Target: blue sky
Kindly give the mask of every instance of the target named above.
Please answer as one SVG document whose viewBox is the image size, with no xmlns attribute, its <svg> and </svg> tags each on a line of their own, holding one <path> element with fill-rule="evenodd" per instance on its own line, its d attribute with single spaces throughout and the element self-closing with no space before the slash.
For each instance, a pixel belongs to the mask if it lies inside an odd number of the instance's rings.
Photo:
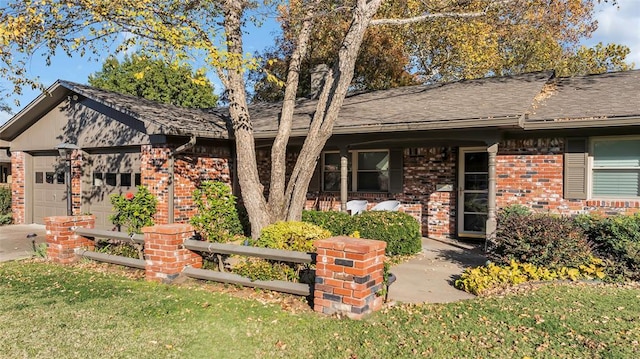
<svg viewBox="0 0 640 359">
<path fill-rule="evenodd" d="M 584 41 L 584 45 L 592 45 L 599 42 L 624 44 L 629 47 L 631 52 L 627 59 L 635 64 L 635 68 L 640 68 L 640 0 L 617 0 L 619 6 L 612 6 L 608 4 L 601 4 L 596 6 L 595 18 L 598 22 L 598 28 L 591 39 Z M 86 84 L 89 74 L 100 70 L 103 58 L 96 61 L 90 61 L 85 58 L 78 57 L 68 58 L 64 54 L 54 58 L 51 66 L 45 66 L 43 57 L 34 56 L 28 70 L 28 76 L 33 77 L 37 76 L 45 86 L 49 86 L 58 79 L 63 79 Z M 258 29 L 250 28 L 245 40 L 245 51 L 252 53 L 273 45 L 273 39 L 278 29 L 274 18 L 268 18 L 264 26 Z M 39 91 L 24 89 L 22 96 L 9 98 L 6 102 L 13 107 L 15 113 L 38 96 Z M 12 117 L 8 113 L 0 112 L 0 125 Z M 221 90 L 220 84 L 212 76 L 217 91 Z M 14 106 L 14 98 L 19 99 L 21 107 Z M 109 53 L 105 52 L 105 58 Z"/>
</svg>

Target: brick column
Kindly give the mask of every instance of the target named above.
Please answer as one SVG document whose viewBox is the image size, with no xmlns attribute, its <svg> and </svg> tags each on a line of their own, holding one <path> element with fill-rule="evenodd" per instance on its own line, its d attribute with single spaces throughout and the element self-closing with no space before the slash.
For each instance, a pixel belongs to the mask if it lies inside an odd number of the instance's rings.
<svg viewBox="0 0 640 359">
<path fill-rule="evenodd" d="M 193 234 L 193 227 L 188 224 L 166 224 L 143 228 L 144 238 L 144 251 L 146 262 L 146 279 L 148 280 L 169 283 L 176 279 L 186 266 L 191 266 L 197 268 L 202 268 L 202 257 L 198 254 L 182 247 L 185 240 L 190 238 Z"/>
<path fill-rule="evenodd" d="M 94 242 L 73 232 L 75 228 L 94 228 L 95 220 L 95 215 L 87 215 L 85 216 L 57 216 L 44 218 L 46 227 L 47 256 L 50 261 L 66 264 L 76 261 L 75 250 L 82 248 L 88 248 L 92 249 L 94 246 Z"/>
<path fill-rule="evenodd" d="M 153 147 L 149 145 L 142 146 L 141 161 L 141 184 L 145 186 L 158 200 L 157 211 L 153 218 L 156 224 L 164 224 L 169 223 L 169 184 L 170 178 L 169 159 L 171 155 L 171 149 L 163 147 Z"/>
<path fill-rule="evenodd" d="M 342 313 L 353 319 L 360 319 L 365 315 L 381 308 L 384 299 L 376 294 L 383 287 L 383 272 L 386 243 L 382 241 L 352 238 L 344 236 L 315 241 L 314 245 L 317 249 L 316 272 L 316 282 L 314 294 L 314 310 L 327 314 Z"/>
<path fill-rule="evenodd" d="M 26 153 L 17 151 L 12 153 L 11 160 L 11 165 L 12 181 L 11 185 L 12 199 L 12 208 L 13 222 L 16 224 L 24 224 L 26 219 L 26 205 L 25 190 L 26 168 L 25 169 Z"/>
</svg>

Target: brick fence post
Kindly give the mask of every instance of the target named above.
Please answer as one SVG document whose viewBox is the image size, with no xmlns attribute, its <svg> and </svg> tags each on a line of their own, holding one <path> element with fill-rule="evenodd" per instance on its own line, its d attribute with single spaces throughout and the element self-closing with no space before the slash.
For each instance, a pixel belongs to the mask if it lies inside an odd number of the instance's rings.
<svg viewBox="0 0 640 359">
<path fill-rule="evenodd" d="M 193 235 L 193 227 L 188 224 L 165 224 L 142 228 L 144 239 L 144 253 L 146 261 L 145 275 L 147 280 L 169 283 L 176 279 L 186 266 L 191 266 L 197 268 L 202 268 L 202 257 L 197 253 L 183 248 L 184 241 Z"/>
<path fill-rule="evenodd" d="M 358 319 L 382 307 L 383 297 L 377 295 L 378 290 L 382 289 L 386 242 L 374 240 L 352 238 L 343 236 L 316 241 L 313 245 L 317 248 L 316 269 L 316 281 L 314 293 L 314 310 L 327 314 L 342 313 L 353 319 Z"/>
<path fill-rule="evenodd" d="M 89 248 L 91 249 L 95 246 L 93 241 L 74 233 L 75 228 L 94 228 L 95 222 L 95 215 L 84 215 L 82 216 L 56 216 L 44 218 L 46 231 L 47 256 L 50 261 L 66 264 L 76 261 L 75 250 L 82 248 Z"/>
</svg>

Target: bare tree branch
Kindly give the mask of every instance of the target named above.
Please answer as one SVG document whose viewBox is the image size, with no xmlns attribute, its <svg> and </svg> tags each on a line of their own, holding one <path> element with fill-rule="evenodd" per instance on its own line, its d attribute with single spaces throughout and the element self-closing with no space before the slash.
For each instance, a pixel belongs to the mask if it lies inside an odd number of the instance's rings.
<svg viewBox="0 0 640 359">
<path fill-rule="evenodd" d="M 370 24 L 371 26 L 382 25 L 402 25 L 420 22 L 440 18 L 473 18 L 480 17 L 486 15 L 486 10 L 481 12 L 471 12 L 463 13 L 453 12 L 449 12 L 430 14 L 426 14 L 414 17 L 409 18 L 395 19 L 378 19 L 372 20 Z"/>
</svg>

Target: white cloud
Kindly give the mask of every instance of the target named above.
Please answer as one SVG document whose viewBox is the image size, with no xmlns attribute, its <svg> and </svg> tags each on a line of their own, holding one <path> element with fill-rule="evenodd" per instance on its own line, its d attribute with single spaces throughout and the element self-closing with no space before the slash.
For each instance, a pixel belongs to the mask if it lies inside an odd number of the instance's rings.
<svg viewBox="0 0 640 359">
<path fill-rule="evenodd" d="M 635 68 L 640 68 L 640 0 L 617 0 L 618 6 L 613 6 L 607 3 L 603 3 L 596 6 L 595 14 L 595 18 L 598 22 L 598 28 L 591 39 L 585 42 L 586 45 L 592 45 L 599 42 L 608 43 L 615 43 L 625 45 L 630 48 L 631 51 L 627 58 L 628 62 L 635 62 Z"/>
</svg>

